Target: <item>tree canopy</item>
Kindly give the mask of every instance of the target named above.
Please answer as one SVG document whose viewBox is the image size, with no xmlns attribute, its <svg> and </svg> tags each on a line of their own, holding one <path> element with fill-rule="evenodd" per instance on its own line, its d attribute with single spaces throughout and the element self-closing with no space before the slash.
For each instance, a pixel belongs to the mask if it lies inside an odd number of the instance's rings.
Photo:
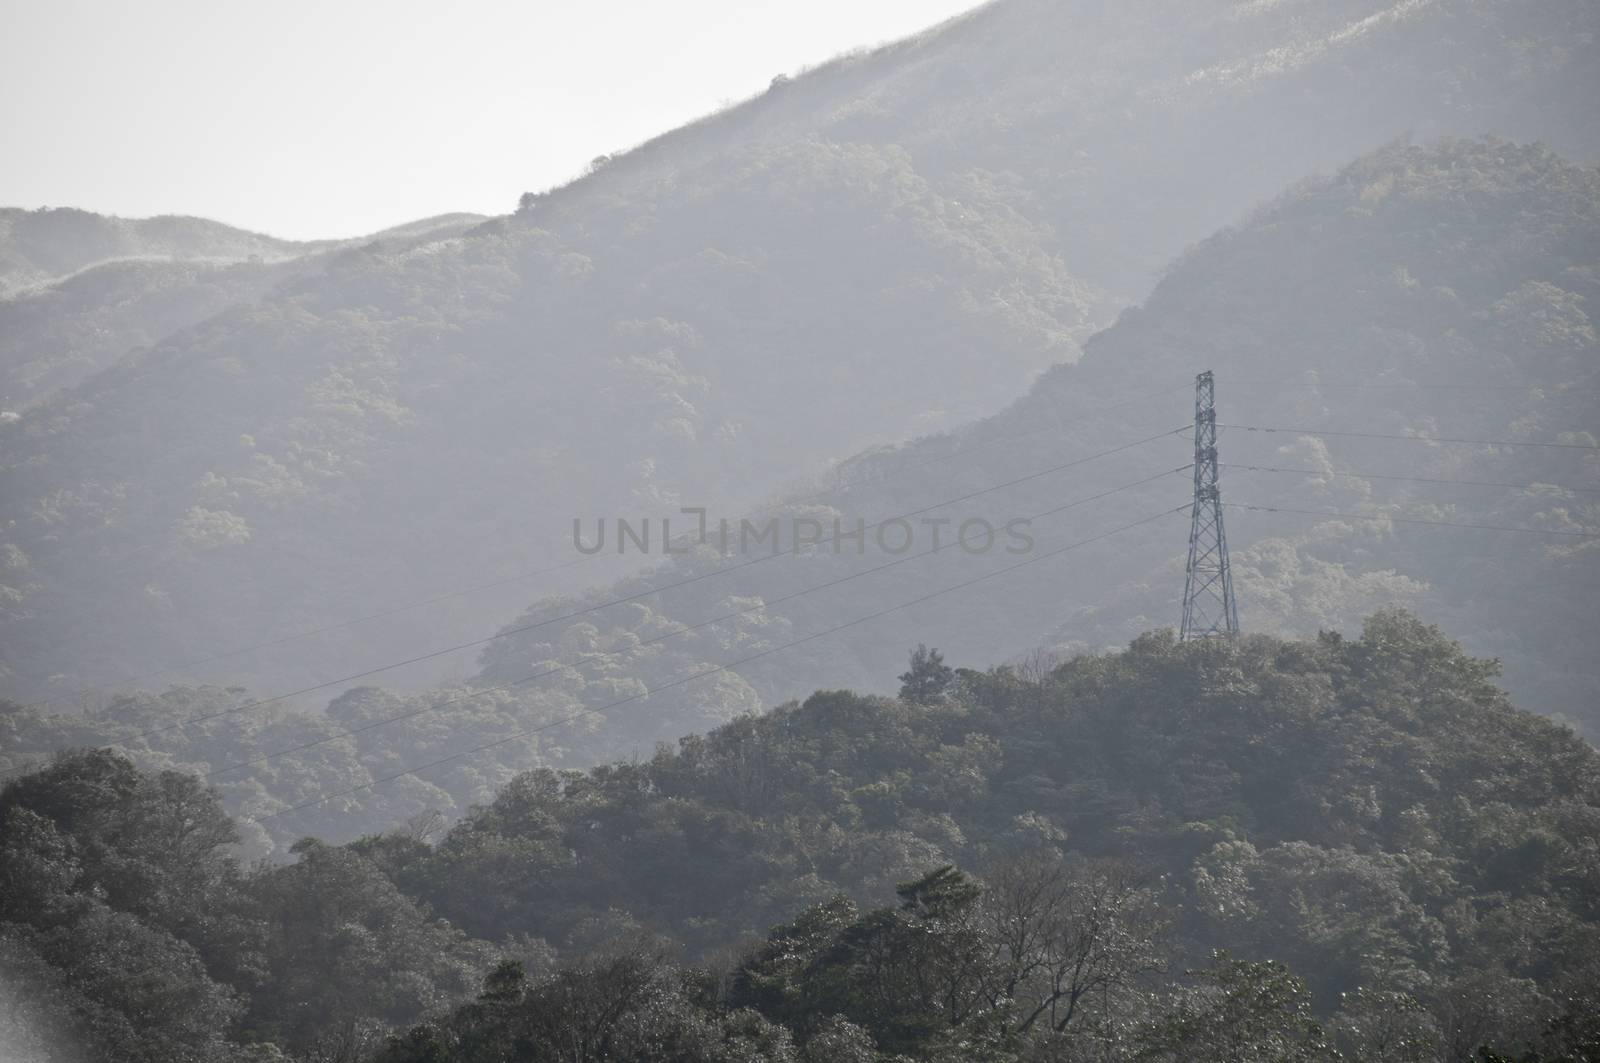
<svg viewBox="0 0 1600 1063">
<path fill-rule="evenodd" d="M 983 1060 L 1473 1060 L 1481 1049 L 1524 1060 L 1582 1059 L 1600 1043 L 1600 755 L 1569 730 L 1512 707 L 1484 662 L 1408 614 L 1377 613 L 1360 636 L 1178 643 L 1169 632 L 1143 636 L 1120 653 L 1080 656 L 1024 677 L 1012 668 L 955 669 L 944 697 L 918 700 L 824 691 L 764 715 L 747 715 L 650 757 L 580 772 L 528 771 L 443 835 L 424 821 L 338 846 L 306 838 L 288 863 L 241 867 L 217 795 L 184 773 L 141 771 L 115 752 L 73 753 L 0 789 L 0 961 L 51 992 L 27 1014 L 37 1026 L 65 1018 L 94 1059 L 234 1059 L 282 1049 L 303 1059 L 500 1060 L 507 1052 L 578 1059 Z"/>
</svg>

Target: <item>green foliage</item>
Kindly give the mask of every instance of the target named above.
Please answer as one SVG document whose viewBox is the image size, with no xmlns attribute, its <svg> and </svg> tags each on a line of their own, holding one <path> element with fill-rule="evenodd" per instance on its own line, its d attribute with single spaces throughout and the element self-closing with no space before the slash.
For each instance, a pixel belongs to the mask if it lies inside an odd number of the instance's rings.
<svg viewBox="0 0 1600 1063">
<path fill-rule="evenodd" d="M 1082 656 L 1045 668 L 956 671 L 944 697 L 925 703 L 828 690 L 764 716 L 745 716 L 652 757 L 583 771 L 527 771 L 443 835 L 426 819 L 340 847 L 305 838 L 292 861 L 241 871 L 229 853 L 234 831 L 213 793 L 179 772 L 147 773 L 107 751 L 68 755 L 0 790 L 0 963 L 52 989 L 30 1012 L 45 1029 L 67 1014 L 100 1058 L 214 1058 L 288 1050 L 306 1059 L 495 1060 L 507 1058 L 854 1061 L 1303 1060 L 1467 1060 L 1486 1045 L 1507 1058 L 1579 1059 L 1594 1046 L 1600 944 L 1600 755 L 1568 730 L 1512 708 L 1485 663 L 1404 612 L 1374 615 L 1360 638 L 1179 643 L 1168 633 L 1142 637 L 1122 653 Z"/>
<path fill-rule="evenodd" d="M 0 879 L 8 886 L 0 903 L 0 940 L 15 962 L 49 971 L 47 982 L 75 1016 L 74 1031 L 107 1058 L 158 1061 L 176 1058 L 223 1059 L 229 1050 L 224 1033 L 242 1010 L 237 992 L 213 978 L 205 960 L 234 945 L 227 899 L 236 871 L 220 850 L 234 838 L 232 825 L 215 801 L 190 775 L 145 775 L 115 753 L 97 752 L 62 759 L 45 771 L 13 781 L 0 790 Z"/>
<path fill-rule="evenodd" d="M 276 1042 L 310 1052 L 370 1027 L 404 1022 L 470 994 L 486 966 L 489 949 L 425 914 L 361 853 L 309 842 L 297 864 L 242 872 L 231 853 L 236 830 L 215 796 L 190 774 L 141 772 L 118 753 L 92 751 L 58 757 L 47 769 L 9 781 L 0 794 L 0 967 L 33 971 L 28 980 L 74 1018 L 70 1037 L 94 1058 L 155 1061 L 232 1059 L 238 1038 Z"/>
<path fill-rule="evenodd" d="M 356 852 L 309 840 L 297 847 L 298 861 L 292 865 L 264 869 L 251 877 L 245 887 L 245 908 L 255 925 L 266 930 L 260 948 L 261 977 L 244 1024 L 255 1034 L 297 1048 L 313 1047 L 321 1036 L 356 1017 L 387 1025 L 399 1024 L 470 995 L 487 965 L 489 950 L 428 915 L 407 899 L 373 862 Z"/>
<path fill-rule="evenodd" d="M 693 979 L 645 948 L 615 943 L 543 981 L 529 982 L 517 970 L 501 967 L 489 980 L 477 1001 L 461 1008 L 444 1021 L 394 1037 L 373 1063 L 497 1063 L 508 1058 L 559 1059 L 585 1063 L 624 1061 L 631 1063 L 741 1063 L 756 1060 L 790 1063 L 796 1059 L 788 1033 L 750 1012 L 719 1012 L 705 1007 Z"/>
<path fill-rule="evenodd" d="M 1431 1063 L 1438 1058 L 1440 1036 L 1436 1021 L 1425 1006 L 1407 993 L 1363 986 L 1343 1001 L 1335 1027 L 1348 1056 L 1357 1059 L 1387 1060 L 1396 1063 Z"/>
<path fill-rule="evenodd" d="M 73 1014 L 72 1035 L 97 1054 L 97 1058 L 156 1063 L 173 1059 L 226 1060 L 232 1050 L 225 1034 L 241 1008 L 236 994 L 210 978 L 196 950 L 186 943 L 91 898 L 82 898 L 46 925 L 0 924 L 0 939 L 6 952 L 23 955 L 50 972 L 47 983 Z"/>
<path fill-rule="evenodd" d="M 1310 999 L 1304 983 L 1275 961 L 1245 962 L 1219 952 L 1211 967 L 1197 973 L 1198 985 L 1179 994 L 1167 1012 L 1150 1025 L 1136 1059 L 1158 1061 L 1214 1060 L 1229 1063 L 1293 1063 L 1339 1059 L 1310 1013 Z"/>
<path fill-rule="evenodd" d="M 832 1014 L 867 1032 L 883 1050 L 935 1056 L 949 1031 L 982 1013 L 998 1046 L 1021 1039 L 1043 1051 L 1133 1053 L 1154 1014 L 1139 996 L 1171 959 L 1227 947 L 1241 960 L 1171 999 L 1146 1048 L 1174 1055 L 1219 1015 L 1257 1022 L 1260 1053 L 1321 1054 L 1337 1041 L 1403 1057 L 1455 1045 L 1552 1043 L 1543 1025 L 1587 1006 L 1564 1003 L 1590 975 L 1598 933 L 1600 761 L 1572 732 L 1511 708 L 1493 682 L 1494 669 L 1406 613 L 1374 615 L 1361 638 L 1179 644 L 1168 634 L 1141 638 L 1124 653 L 1075 658 L 1027 683 L 1009 669 L 963 674 L 953 697 L 931 705 L 828 691 L 764 717 L 741 719 L 641 764 L 524 776 L 400 873 L 405 886 L 479 936 L 524 935 L 582 954 L 572 928 L 620 909 L 708 956 L 769 924 L 781 924 L 733 975 L 730 1000 L 792 1030 L 802 1048 Z M 1301 975 L 1256 966 L 1270 957 Z M 949 864 L 975 868 L 981 889 Z"/>
<path fill-rule="evenodd" d="M 936 650 L 930 650 L 924 645 L 919 645 L 911 655 L 910 669 L 899 677 L 901 684 L 899 695 L 902 699 L 921 705 L 933 704 L 944 699 L 954 680 L 954 669 L 944 664 L 942 655 Z"/>
</svg>

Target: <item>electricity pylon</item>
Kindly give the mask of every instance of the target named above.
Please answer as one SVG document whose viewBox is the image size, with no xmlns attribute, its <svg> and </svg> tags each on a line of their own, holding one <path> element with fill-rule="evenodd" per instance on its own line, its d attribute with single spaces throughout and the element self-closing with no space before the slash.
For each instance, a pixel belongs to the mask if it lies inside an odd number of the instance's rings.
<svg viewBox="0 0 1600 1063">
<path fill-rule="evenodd" d="M 1215 388 L 1211 370 L 1197 375 L 1194 432 L 1194 495 L 1180 639 L 1184 641 L 1238 635 L 1239 629 L 1218 482 L 1218 458 L 1216 440 Z"/>
</svg>

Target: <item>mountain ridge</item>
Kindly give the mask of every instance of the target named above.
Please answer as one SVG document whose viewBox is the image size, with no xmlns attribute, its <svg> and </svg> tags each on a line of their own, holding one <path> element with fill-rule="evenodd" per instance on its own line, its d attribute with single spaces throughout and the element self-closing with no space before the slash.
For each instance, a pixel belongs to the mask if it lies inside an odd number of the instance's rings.
<svg viewBox="0 0 1600 1063">
<path fill-rule="evenodd" d="M 399 226 L 356 240 L 280 241 L 198 218 L 167 216 L 144 219 L 123 219 L 73 210 L 22 212 L 0 208 L 0 263 L 25 258 L 12 238 L 19 214 L 31 222 L 66 213 L 74 225 L 110 229 L 89 250 L 92 260 L 65 262 L 74 267 L 63 275 L 38 276 L 26 283 L 13 283 L 32 267 L 0 274 L 0 409 L 14 415 L 72 384 L 79 383 L 135 349 L 163 340 L 234 306 L 260 301 L 293 275 L 319 270 L 322 258 L 342 248 L 445 238 L 481 224 L 483 217 L 467 214 L 443 215 Z M 204 237 L 221 233 L 223 243 L 205 243 Z M 161 240 L 148 238 L 153 228 Z"/>
</svg>

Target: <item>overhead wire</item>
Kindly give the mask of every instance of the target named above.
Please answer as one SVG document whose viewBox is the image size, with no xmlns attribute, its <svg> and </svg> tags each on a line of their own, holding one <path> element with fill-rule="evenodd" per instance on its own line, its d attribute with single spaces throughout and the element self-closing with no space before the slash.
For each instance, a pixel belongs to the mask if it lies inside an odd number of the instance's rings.
<svg viewBox="0 0 1600 1063">
<path fill-rule="evenodd" d="M 1283 513 L 1343 519 L 1433 526 L 1584 539 L 1600 539 L 1600 532 L 1590 532 L 1557 530 L 1403 517 L 1386 514 L 1356 514 L 1333 511 L 1322 511 L 1279 506 L 1270 506 L 1224 501 L 1224 507 L 1270 513 Z"/>
<path fill-rule="evenodd" d="M 728 671 L 750 662 L 824 637 L 926 602 L 953 592 L 1105 539 L 1189 508 L 1191 504 L 1187 503 L 1035 556 L 1026 560 L 943 588 L 915 599 L 897 604 L 811 634 L 663 684 L 594 708 L 587 708 L 563 718 L 548 722 L 333 793 L 319 796 L 315 799 L 253 818 L 257 822 L 274 819 L 372 789 L 389 782 L 560 726 L 564 726 L 586 717 L 605 714 L 611 710 L 692 681 Z"/>
<path fill-rule="evenodd" d="M 1508 447 L 1564 449 L 1595 452 L 1600 450 L 1600 445 L 1559 442 L 1502 440 L 1395 434 L 1339 430 L 1250 425 L 1218 422 L 1217 427 L 1272 434 L 1289 434 L 1322 437 L 1345 437 L 1442 444 L 1455 444 Z"/>
<path fill-rule="evenodd" d="M 598 560 L 601 555 L 586 555 L 557 565 L 528 570 L 486 582 L 399 604 L 359 616 L 211 655 L 169 665 L 120 680 L 82 687 L 26 703 L 22 708 L 40 708 L 104 691 L 141 683 L 160 676 L 230 660 L 252 653 L 327 634 L 403 613 L 577 567 Z M 1053 422 L 1018 433 L 994 436 L 962 444 L 959 449 L 907 465 L 900 465 L 882 472 L 835 484 L 813 493 L 778 499 L 777 506 L 793 506 L 843 493 L 862 485 L 897 477 L 916 470 L 963 457 L 989 446 L 1028 438 L 1062 427 Z M 1115 411 L 1180 389 L 1165 388 L 1099 408 L 1100 413 Z"/>
<path fill-rule="evenodd" d="M 710 570 L 675 582 L 648 588 L 642 591 L 541 620 L 537 622 L 504 630 L 483 638 L 461 643 L 285 693 L 244 703 L 218 712 L 202 714 L 147 730 L 123 741 L 135 741 L 160 733 L 253 709 L 429 660 L 549 625 L 603 610 L 612 606 L 634 601 L 794 553 L 806 546 L 824 546 L 832 539 L 823 539 L 816 543 L 798 544 L 790 549 Z M 478 591 L 505 585 L 538 575 L 570 568 L 594 558 L 584 557 L 567 563 L 452 592 L 324 627 L 204 659 L 146 674 L 145 678 L 181 668 L 191 667 L 244 654 L 256 649 L 279 645 L 313 635 L 323 633 Z M 1219 427 L 1255 432 L 1381 439 L 1387 440 L 1492 446 L 1533 447 L 1584 450 L 1600 450 L 1598 446 L 1571 443 L 1474 439 L 1308 429 L 1238 424 L 1219 423 Z M 896 516 L 883 519 L 852 533 L 852 537 L 870 529 L 923 514 L 944 506 L 955 505 L 975 497 L 1035 479 L 1163 438 L 1188 431 L 1191 426 L 1186 424 L 1177 428 L 1030 474 Z M 791 506 L 846 491 L 855 486 L 895 476 L 970 453 L 977 448 L 1001 442 L 1028 437 L 1060 426 L 1051 424 L 1027 432 L 981 440 L 958 450 L 907 466 L 899 466 L 881 473 L 832 486 L 808 496 L 791 497 L 780 501 L 778 505 Z M 1588 538 L 1599 537 L 1590 533 L 1557 531 L 1387 516 L 1379 516 L 1300 510 L 1284 507 L 1269 507 L 1239 503 L 1227 503 L 1235 507 L 1259 511 L 1292 513 L 1350 519 L 1373 520 L 1389 520 L 1397 523 L 1430 524 L 1439 526 Z M 744 610 L 711 619 L 689 627 L 681 628 L 651 641 L 656 641 L 707 626 L 759 608 L 765 608 L 816 590 L 820 590 L 925 555 L 918 554 L 848 576 Z M 297 747 L 214 771 L 211 775 L 217 775 L 331 741 L 442 707 L 461 699 L 452 699 L 416 713 L 368 725 L 340 735 L 327 736 L 305 747 Z M 1439 478 L 1404 477 L 1387 474 L 1372 474 L 1370 478 L 1400 480 L 1431 483 L 1456 483 L 1477 486 L 1510 487 L 1558 486 L 1479 481 L 1456 481 Z M 1226 467 L 1241 468 L 1253 471 L 1356 477 L 1363 474 L 1326 472 L 1319 470 L 1304 470 L 1273 466 L 1231 465 Z M 1145 479 L 1069 505 L 1074 505 L 1149 482 Z M 1102 413 L 1140 401 L 1148 401 L 1148 396 L 1141 396 L 1101 409 Z M 475 697 L 492 692 L 495 688 L 485 688 L 463 697 Z M 1592 489 L 1562 488 L 1587 493 L 1594 493 Z M 46 704 L 67 695 L 62 695 L 36 704 Z M 84 692 L 105 688 L 113 684 L 107 684 Z M 535 676 L 516 681 L 518 683 L 531 680 Z M 573 665 L 563 665 L 554 670 L 561 670 Z M 1155 394 L 1164 393 L 1174 389 L 1163 389 Z M 1468 387 L 1472 385 L 1438 385 Z"/>
<path fill-rule="evenodd" d="M 763 601 L 633 643 L 628 649 L 589 653 L 505 683 L 478 689 L 395 716 L 376 721 L 208 772 L 203 777 L 210 779 L 235 771 L 268 763 L 285 756 L 306 751 L 391 724 L 412 720 L 451 706 L 496 693 L 503 693 L 521 685 L 610 657 L 620 657 L 646 646 L 654 645 L 737 617 L 768 610 L 783 603 L 825 590 L 960 546 L 965 548 L 969 535 L 959 535 L 956 540 L 768 600 Z M 1184 465 L 1060 505 L 1020 519 L 1033 521 L 1149 484 L 1189 469 L 1191 465 Z"/>
<path fill-rule="evenodd" d="M 1600 494 L 1600 488 L 1585 488 L 1545 482 L 1521 482 L 1485 481 L 1429 477 L 1422 477 L 1364 472 L 1349 472 L 1221 462 L 1221 468 L 1245 471 L 1273 473 L 1298 474 L 1316 477 L 1387 480 L 1442 485 L 1455 485 L 1532 490 L 1542 488 L 1555 488 L 1562 491 L 1585 494 Z"/>
<path fill-rule="evenodd" d="M 398 604 L 352 618 L 166 666 L 123 679 L 82 687 L 23 704 L 22 708 L 39 708 L 100 692 L 140 683 L 160 676 L 212 664 L 345 629 L 433 605 L 574 568 L 598 560 L 600 555 L 588 555 L 559 564 L 523 571 L 497 579 Z M 784 506 L 798 505 L 964 456 L 986 447 L 1027 438 L 1061 427 L 1053 422 L 1022 432 L 986 438 L 963 444 L 959 450 L 837 484 L 809 494 L 781 498 L 776 504 Z M 1350 384 L 1307 381 L 1308 386 L 1345 389 L 1457 389 L 1480 390 L 1544 390 L 1536 386 L 1409 383 L 1399 384 Z M 1098 409 L 1100 413 L 1111 412 L 1170 392 L 1191 387 L 1186 383 L 1178 388 L 1159 389 L 1149 395 L 1136 396 Z M 1293 380 L 1293 376 L 1274 380 L 1239 381 L 1235 383 L 1277 387 Z M 1567 394 L 1586 393 L 1600 389 L 1560 389 L 1552 393 Z M 1280 431 L 1252 428 L 1248 430 Z"/>
<path fill-rule="evenodd" d="M 1408 390 L 1446 390 L 1504 392 L 1540 392 L 1550 397 L 1580 394 L 1600 394 L 1600 387 L 1567 387 L 1531 384 L 1494 384 L 1463 382 L 1406 381 L 1394 382 L 1349 382 L 1327 381 L 1316 377 L 1313 371 L 1301 371 L 1282 378 L 1272 380 L 1229 377 L 1229 386 L 1263 387 L 1291 384 L 1307 387 L 1341 390 L 1381 390 L 1385 391 Z"/>
<path fill-rule="evenodd" d="M 501 631 L 491 635 L 435 650 L 268 697 L 254 700 L 214 712 L 200 714 L 145 730 L 123 741 L 137 741 L 158 734 L 282 702 L 291 698 L 341 685 L 493 642 L 540 628 L 645 598 L 787 556 L 806 546 L 828 545 L 834 539 L 825 538 L 814 544 L 809 543 L 713 569 L 679 580 Z M 864 525 L 851 536 L 897 521 L 901 521 L 1091 462 L 1187 431 L 1191 426 L 1183 425 L 1060 464 Z"/>
</svg>

